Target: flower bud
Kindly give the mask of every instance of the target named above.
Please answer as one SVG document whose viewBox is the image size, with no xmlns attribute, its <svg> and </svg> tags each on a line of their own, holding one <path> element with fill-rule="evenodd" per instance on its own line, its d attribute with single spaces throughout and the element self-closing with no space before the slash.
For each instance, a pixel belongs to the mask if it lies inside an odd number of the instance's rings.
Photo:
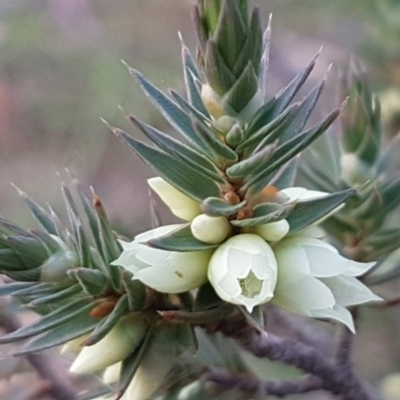
<svg viewBox="0 0 400 400">
<path fill-rule="evenodd" d="M 70 279 L 67 275 L 67 271 L 72 268 L 77 266 L 79 261 L 78 255 L 74 252 L 70 251 L 66 251 L 60 250 L 50 256 L 46 261 L 41 267 L 41 282 L 57 282 L 64 279 Z"/>
<path fill-rule="evenodd" d="M 170 209 L 173 214 L 179 218 L 187 221 L 191 221 L 195 217 L 201 213 L 200 205 L 192 199 L 176 189 L 170 184 L 160 177 L 155 177 L 147 180 L 150 187 L 154 190 L 161 199 Z"/>
<path fill-rule="evenodd" d="M 103 379 L 104 383 L 110 385 L 119 381 L 120 377 L 122 363 L 118 361 L 118 363 L 112 365 L 106 368 L 103 375 Z"/>
<path fill-rule="evenodd" d="M 232 117 L 227 115 L 223 115 L 223 116 L 217 119 L 213 124 L 215 128 L 223 134 L 226 135 L 236 123 L 236 119 Z"/>
<path fill-rule="evenodd" d="M 87 334 L 74 339 L 68 342 L 63 345 L 60 351 L 60 354 L 65 354 L 76 353 L 80 352 L 83 348 L 84 344 L 84 342 L 90 335 L 91 334 Z"/>
<path fill-rule="evenodd" d="M 71 366 L 70 372 L 78 374 L 96 372 L 121 361 L 129 356 L 141 342 L 146 333 L 148 324 L 141 314 L 136 313 L 121 319 L 103 339 L 91 346 L 84 347 Z"/>
<path fill-rule="evenodd" d="M 368 171 L 369 167 L 361 160 L 359 158 L 356 154 L 352 153 L 342 154 L 340 162 L 341 166 L 341 175 L 344 180 L 351 185 L 364 184 L 369 179 L 368 175 Z"/>
<path fill-rule="evenodd" d="M 252 231 L 256 234 L 260 236 L 267 241 L 271 242 L 275 242 L 281 240 L 288 233 L 290 228 L 288 221 L 284 219 L 279 221 L 260 225 L 254 227 Z"/>
<path fill-rule="evenodd" d="M 253 234 L 241 234 L 231 238 L 221 245 L 214 253 L 209 263 L 208 276 L 210 282 L 222 300 L 235 304 L 244 305 L 250 313 L 256 305 L 268 302 L 274 295 L 274 291 L 277 280 L 277 262 L 272 249 L 260 236 Z"/>
<path fill-rule="evenodd" d="M 208 84 L 203 84 L 201 92 L 201 98 L 205 107 L 210 114 L 215 118 L 219 118 L 225 115 L 226 113 L 223 106 L 223 101 L 221 97 L 216 93 L 214 91 Z"/>
<path fill-rule="evenodd" d="M 205 214 L 201 214 L 194 219 L 191 224 L 191 231 L 194 237 L 199 240 L 205 243 L 215 244 L 223 241 L 230 234 L 231 230 L 231 226 L 227 218 L 221 216 L 217 217 L 212 217 Z"/>
</svg>

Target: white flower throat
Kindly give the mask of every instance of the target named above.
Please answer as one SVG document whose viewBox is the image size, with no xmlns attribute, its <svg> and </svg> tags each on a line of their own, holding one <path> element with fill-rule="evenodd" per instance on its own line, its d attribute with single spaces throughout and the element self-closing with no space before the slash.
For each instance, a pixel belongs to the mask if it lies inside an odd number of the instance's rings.
<svg viewBox="0 0 400 400">
<path fill-rule="evenodd" d="M 262 289 L 263 281 L 257 278 L 253 271 L 250 271 L 247 277 L 243 279 L 239 279 L 239 284 L 242 290 L 242 295 L 248 298 L 253 298 L 257 296 L 261 293 Z"/>
</svg>

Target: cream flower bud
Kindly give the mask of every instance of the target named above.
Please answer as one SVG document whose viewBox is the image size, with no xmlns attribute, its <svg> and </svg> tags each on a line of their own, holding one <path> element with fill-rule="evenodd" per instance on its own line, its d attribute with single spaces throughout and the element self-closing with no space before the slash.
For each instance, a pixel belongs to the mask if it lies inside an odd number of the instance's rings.
<svg viewBox="0 0 400 400">
<path fill-rule="evenodd" d="M 106 368 L 106 369 L 103 374 L 103 379 L 104 383 L 110 385 L 118 381 L 120 377 L 122 363 L 118 361 L 118 363 L 112 365 Z"/>
<path fill-rule="evenodd" d="M 80 352 L 83 348 L 84 341 L 91 335 L 87 334 L 74 339 L 68 342 L 63 345 L 60 351 L 60 354 L 65 354 L 76 353 Z"/>
<path fill-rule="evenodd" d="M 343 179 L 347 182 L 352 185 L 360 184 L 364 184 L 369 179 L 368 172 L 370 169 L 368 165 L 360 159 L 356 154 L 352 153 L 347 153 L 342 155 L 340 160 L 341 170 L 341 175 Z"/>
<path fill-rule="evenodd" d="M 223 102 L 221 96 L 214 92 L 214 90 L 207 84 L 203 84 L 201 92 L 201 97 L 204 105 L 208 112 L 215 118 L 219 118 L 225 115 L 226 113 L 223 106 Z"/>
<path fill-rule="evenodd" d="M 221 216 L 219 217 L 212 217 L 205 214 L 201 214 L 193 219 L 191 226 L 191 231 L 194 237 L 199 240 L 205 243 L 215 244 L 223 241 L 230 234 L 231 230 L 231 226 L 227 218 Z"/>
<path fill-rule="evenodd" d="M 140 343 L 145 335 L 147 330 L 147 321 L 139 313 L 132 314 L 120 320 L 104 338 L 94 345 L 84 347 L 75 360 L 70 368 L 70 372 L 78 374 L 95 372 L 106 368 L 111 365 L 123 360 L 131 354 Z"/>
<path fill-rule="evenodd" d="M 288 221 L 284 219 L 279 221 L 260 225 L 254 227 L 252 231 L 256 234 L 260 236 L 267 241 L 272 242 L 278 241 L 285 237 L 288 232 L 290 228 Z"/>
<path fill-rule="evenodd" d="M 195 217 L 201 213 L 201 209 L 199 204 L 189 197 L 176 189 L 170 184 L 161 177 L 156 177 L 148 179 L 148 183 L 152 190 L 154 190 L 161 199 L 170 209 L 173 214 L 179 218 L 187 221 L 191 221 Z"/>
<path fill-rule="evenodd" d="M 179 293 L 191 290 L 198 287 L 207 281 L 207 266 L 212 253 L 211 250 L 184 252 L 167 251 L 149 247 L 145 243 L 154 238 L 165 235 L 180 227 L 180 225 L 171 225 L 169 226 L 163 226 L 136 236 L 135 240 L 131 243 L 120 241 L 124 250 L 119 258 L 111 263 L 114 265 L 119 265 L 130 271 L 134 274 L 133 279 L 138 279 L 146 285 L 160 292 L 169 293 Z"/>
<path fill-rule="evenodd" d="M 271 247 L 260 236 L 253 234 L 241 234 L 231 238 L 221 245 L 214 253 L 210 261 L 208 272 L 209 281 L 213 286 L 219 296 L 224 300 L 231 303 L 245 306 L 249 312 L 257 305 L 267 302 L 273 297 L 275 287 L 277 280 L 277 262 Z"/>
</svg>

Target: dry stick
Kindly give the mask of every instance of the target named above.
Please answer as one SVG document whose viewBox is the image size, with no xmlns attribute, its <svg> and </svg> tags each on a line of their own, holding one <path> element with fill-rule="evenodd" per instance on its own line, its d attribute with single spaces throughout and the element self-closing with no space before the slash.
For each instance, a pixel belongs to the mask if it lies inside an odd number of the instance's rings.
<svg viewBox="0 0 400 400">
<path fill-rule="evenodd" d="M 374 396 L 366 391 L 361 383 L 354 374 L 349 375 L 347 371 L 343 371 L 340 367 L 333 364 L 326 359 L 323 353 L 316 349 L 291 339 L 281 338 L 271 334 L 267 335 L 248 324 L 244 316 L 236 315 L 221 322 L 217 328 L 225 335 L 234 339 L 245 349 L 259 358 L 267 358 L 273 361 L 279 361 L 293 365 L 319 378 L 323 381 L 325 389 L 337 395 L 341 395 L 343 400 L 377 400 Z"/>
<path fill-rule="evenodd" d="M 57 400 L 75 400 L 78 398 L 73 387 L 72 387 L 71 383 L 66 380 L 65 375 L 56 368 L 54 368 L 52 357 L 44 354 L 30 354 L 25 357 L 41 377 L 41 378 L 49 383 L 49 388 L 48 392 Z M 4 309 L 0 311 L 0 325 L 7 333 L 12 332 L 20 328 L 21 326 L 16 318 Z"/>
<path fill-rule="evenodd" d="M 259 393 L 263 395 L 273 395 L 279 397 L 283 397 L 294 394 L 302 394 L 324 389 L 324 385 L 320 379 L 313 377 L 306 377 L 306 378 L 289 381 L 269 381 L 261 382 L 244 377 L 237 374 L 233 374 L 222 370 L 214 370 L 205 375 L 206 380 L 228 388 L 235 389 L 250 393 Z"/>
</svg>

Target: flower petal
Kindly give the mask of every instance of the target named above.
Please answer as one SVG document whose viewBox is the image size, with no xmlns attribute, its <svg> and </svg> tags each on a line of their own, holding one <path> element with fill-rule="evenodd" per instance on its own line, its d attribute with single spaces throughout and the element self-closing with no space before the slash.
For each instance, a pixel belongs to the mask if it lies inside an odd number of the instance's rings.
<svg viewBox="0 0 400 400">
<path fill-rule="evenodd" d="M 338 321 L 342 323 L 348 327 L 355 334 L 355 328 L 353 318 L 351 314 L 347 309 L 340 305 L 336 305 L 331 309 L 326 309 L 316 310 L 312 311 L 311 316 L 316 318 L 329 319 L 333 319 Z"/>
<path fill-rule="evenodd" d="M 296 273 L 296 279 L 292 278 L 288 281 L 281 273 L 281 269 L 279 269 L 278 281 L 273 302 L 280 307 L 292 312 L 310 316 L 313 310 L 334 307 L 335 303 L 335 299 L 330 289 L 323 283 L 317 279 L 311 276 L 299 273 Z"/>
<path fill-rule="evenodd" d="M 337 304 L 344 306 L 349 306 L 354 305 L 361 304 L 372 301 L 381 301 L 382 299 L 376 295 L 365 285 L 356 278 L 351 276 L 342 275 L 334 277 L 321 279 L 331 290 L 335 298 Z"/>
<path fill-rule="evenodd" d="M 207 281 L 207 268 L 212 252 L 208 250 L 205 251 L 191 252 L 184 253 L 170 252 L 170 258 L 165 265 L 151 266 L 137 271 L 133 279 L 138 279 L 146 285 L 158 291 L 168 293 L 179 293 L 191 290 L 199 286 Z"/>
</svg>

